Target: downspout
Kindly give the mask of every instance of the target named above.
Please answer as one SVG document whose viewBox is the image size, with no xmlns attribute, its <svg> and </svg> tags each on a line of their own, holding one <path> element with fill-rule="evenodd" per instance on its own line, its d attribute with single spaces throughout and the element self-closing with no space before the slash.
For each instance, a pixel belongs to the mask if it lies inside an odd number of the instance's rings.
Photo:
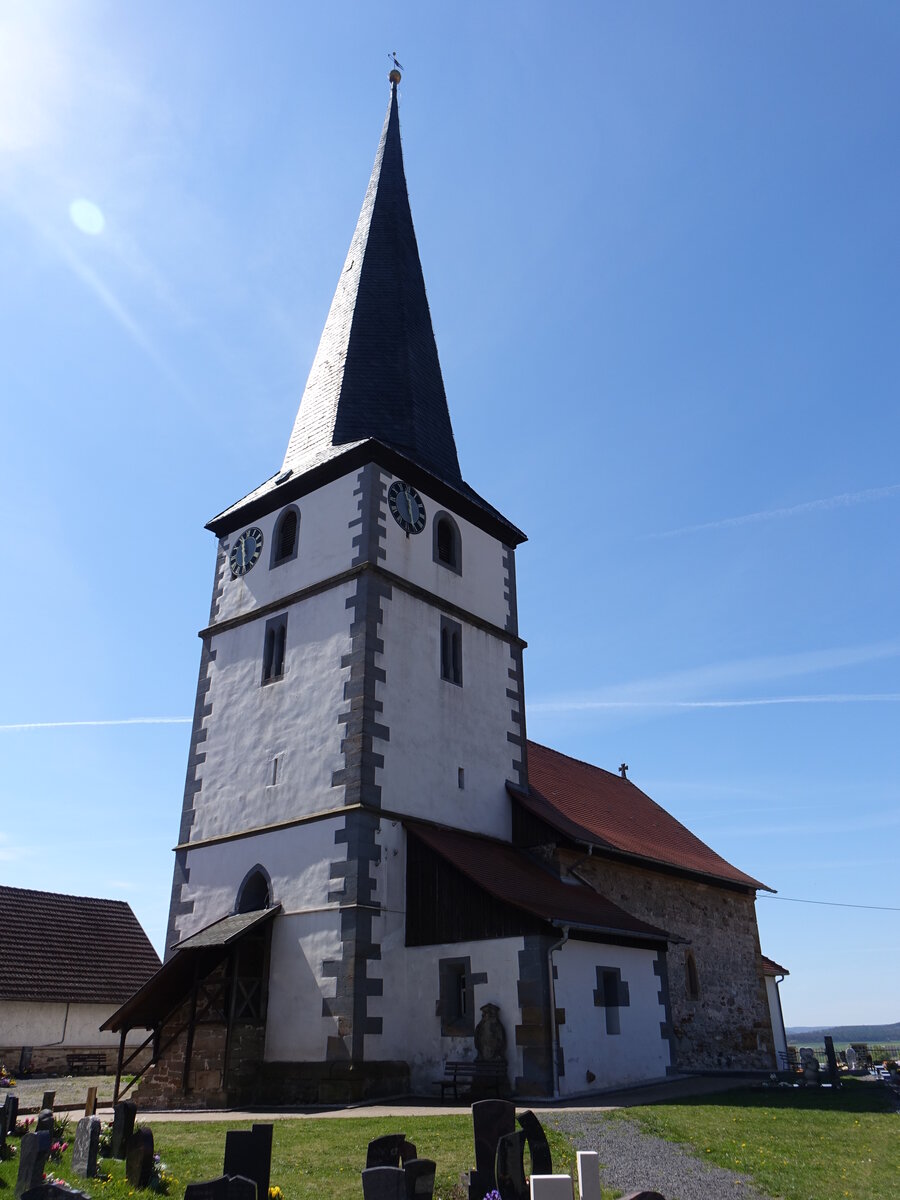
<svg viewBox="0 0 900 1200">
<path fill-rule="evenodd" d="M 66 1006 L 61 1038 L 58 1041 L 46 1043 L 47 1047 L 61 1045 L 65 1043 L 67 1028 L 68 1017 L 70 1008 L 70 1002 L 66 1002 Z"/>
<path fill-rule="evenodd" d="M 553 957 L 554 952 L 560 949 L 569 939 L 569 926 L 562 926 L 562 937 L 548 948 L 548 963 L 552 1049 L 552 1073 L 553 1099 L 559 1099 L 559 1065 L 561 1049 L 560 1047 L 559 1028 L 556 1018 L 557 1009 L 556 1002 Z"/>
</svg>

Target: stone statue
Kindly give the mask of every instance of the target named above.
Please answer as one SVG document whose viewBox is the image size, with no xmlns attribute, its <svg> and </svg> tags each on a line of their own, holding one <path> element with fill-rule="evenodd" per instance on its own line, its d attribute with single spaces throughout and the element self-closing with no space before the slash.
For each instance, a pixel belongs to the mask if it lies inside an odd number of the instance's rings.
<svg viewBox="0 0 900 1200">
<path fill-rule="evenodd" d="M 818 1084 L 820 1067 L 814 1052 L 811 1048 L 801 1048 L 799 1052 L 803 1075 L 804 1084 Z"/>
<path fill-rule="evenodd" d="M 499 1007 L 491 1002 L 481 1006 L 482 1017 L 474 1031 L 474 1039 L 476 1050 L 476 1061 L 492 1061 L 501 1060 L 506 1061 L 506 1034 L 503 1026 L 499 1019 Z"/>
</svg>

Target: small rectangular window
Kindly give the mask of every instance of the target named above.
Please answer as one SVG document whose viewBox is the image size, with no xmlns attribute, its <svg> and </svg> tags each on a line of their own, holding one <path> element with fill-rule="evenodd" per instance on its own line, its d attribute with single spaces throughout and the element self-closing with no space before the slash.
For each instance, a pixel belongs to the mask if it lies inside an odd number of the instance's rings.
<svg viewBox="0 0 900 1200">
<path fill-rule="evenodd" d="M 441 1036 L 471 1036 L 475 1030 L 473 981 L 471 970 L 471 959 L 466 957 L 455 959 L 443 959 L 438 961 L 439 977 L 439 994 L 438 1011 L 441 1021 Z"/>
<path fill-rule="evenodd" d="M 263 685 L 283 678 L 285 665 L 287 614 L 282 614 L 266 622 L 264 638 L 262 680 Z"/>
<path fill-rule="evenodd" d="M 462 627 L 457 621 L 441 616 L 440 635 L 441 678 L 462 687 L 462 653 L 461 649 Z"/>
<path fill-rule="evenodd" d="M 621 1033 L 620 1014 L 621 1008 L 629 1006 L 629 984 L 621 978 L 621 969 L 598 966 L 596 970 L 597 987 L 594 993 L 594 1005 L 604 1008 L 605 1025 L 607 1034 L 616 1035 Z"/>
</svg>

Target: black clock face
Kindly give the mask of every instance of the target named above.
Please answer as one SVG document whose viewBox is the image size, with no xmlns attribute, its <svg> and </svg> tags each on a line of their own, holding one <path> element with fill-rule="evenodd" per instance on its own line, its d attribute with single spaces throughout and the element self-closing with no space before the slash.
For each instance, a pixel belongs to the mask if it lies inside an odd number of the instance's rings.
<svg viewBox="0 0 900 1200">
<path fill-rule="evenodd" d="M 250 571 L 259 558 L 263 545 L 263 534 L 258 528 L 252 527 L 240 534 L 233 547 L 230 554 L 230 566 L 234 577 L 242 576 Z"/>
<path fill-rule="evenodd" d="M 419 533 L 424 529 L 426 518 L 424 503 L 415 489 L 409 485 L 399 480 L 392 483 L 388 492 L 388 498 L 390 510 L 396 521 L 407 534 L 414 533 Z"/>
</svg>

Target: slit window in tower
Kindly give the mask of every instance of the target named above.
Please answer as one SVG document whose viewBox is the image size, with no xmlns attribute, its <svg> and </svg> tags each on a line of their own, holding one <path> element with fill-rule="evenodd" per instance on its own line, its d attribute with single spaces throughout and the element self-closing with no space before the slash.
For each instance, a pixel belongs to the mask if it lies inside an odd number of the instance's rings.
<svg viewBox="0 0 900 1200">
<path fill-rule="evenodd" d="M 446 617 L 441 617 L 440 638 L 441 670 L 441 678 L 462 687 L 462 669 L 461 646 L 462 629 L 459 623 Z"/>
<path fill-rule="evenodd" d="M 284 676 L 285 662 L 286 636 L 287 614 L 282 614 L 267 621 L 265 629 L 263 657 L 262 683 L 266 684 L 280 679 Z"/>
</svg>

